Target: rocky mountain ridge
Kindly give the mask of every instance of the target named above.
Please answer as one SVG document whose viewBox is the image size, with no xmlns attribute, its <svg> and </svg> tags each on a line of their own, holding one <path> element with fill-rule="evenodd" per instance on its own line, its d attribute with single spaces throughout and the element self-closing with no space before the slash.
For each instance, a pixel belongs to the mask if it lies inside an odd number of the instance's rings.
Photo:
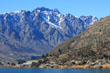
<svg viewBox="0 0 110 73">
<path fill-rule="evenodd" d="M 95 23 L 99 20 L 95 17 L 91 16 L 86 16 L 76 17 L 70 14 L 68 14 L 64 15 L 60 13 L 57 9 L 50 9 L 43 7 L 39 7 L 41 8 L 36 8 L 35 10 L 31 11 L 27 11 L 23 10 L 15 12 L 6 13 L 4 14 L 0 14 L 0 42 L 0 60 L 3 61 L 6 59 L 10 61 L 13 60 L 11 61 L 18 59 L 29 59 L 31 55 L 32 56 L 41 55 L 47 53 L 53 49 L 56 45 L 60 44 L 65 41 L 71 38 L 80 34 L 84 31 L 91 25 L 94 23 Z"/>
</svg>

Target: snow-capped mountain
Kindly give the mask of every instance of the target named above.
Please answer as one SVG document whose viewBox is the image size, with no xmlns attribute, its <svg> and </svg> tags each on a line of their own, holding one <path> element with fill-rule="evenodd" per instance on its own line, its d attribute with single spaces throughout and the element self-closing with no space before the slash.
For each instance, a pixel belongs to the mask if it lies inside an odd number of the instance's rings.
<svg viewBox="0 0 110 73">
<path fill-rule="evenodd" d="M 2 14 L 0 16 L 0 52 L 1 52 L 0 55 L 3 57 L 0 57 L 0 60 L 4 60 L 4 57 L 10 60 L 15 59 L 23 59 L 30 58 L 27 56 L 40 55 L 48 52 L 57 45 L 72 37 L 76 36 L 80 34 L 88 28 L 86 27 L 88 27 L 94 23 L 95 23 L 99 20 L 95 17 L 91 16 L 84 16 L 76 17 L 70 14 L 68 14 L 64 15 L 60 13 L 57 9 L 50 9 L 42 7 L 38 8 L 34 9 L 36 10 L 30 11 L 23 11 L 25 10 L 13 12 Z"/>
</svg>

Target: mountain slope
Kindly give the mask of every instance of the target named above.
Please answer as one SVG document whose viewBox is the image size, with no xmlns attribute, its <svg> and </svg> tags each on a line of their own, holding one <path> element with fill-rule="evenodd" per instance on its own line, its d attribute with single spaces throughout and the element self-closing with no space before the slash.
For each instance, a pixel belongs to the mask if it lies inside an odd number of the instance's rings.
<svg viewBox="0 0 110 73">
<path fill-rule="evenodd" d="M 29 57 L 27 56 L 41 55 L 49 52 L 53 48 L 57 45 L 72 37 L 80 34 L 88 28 L 89 26 L 98 21 L 99 20 L 95 17 L 91 16 L 82 16 L 78 18 L 70 14 L 68 14 L 64 15 L 60 13 L 57 9 L 52 10 L 47 8 L 41 7 L 42 8 L 37 8 L 31 12 L 29 11 L 23 11 L 25 10 L 20 11 L 3 14 L 0 15 L 0 37 L 2 33 L 2 35 L 4 35 L 6 40 L 8 40 L 7 42 L 4 40 L 1 42 L 0 47 L 1 55 L 3 51 L 9 53 L 9 57 L 7 58 L 17 59 L 22 59 L 24 58 L 29 59 Z M 6 55 L 4 53 L 4 57 L 5 56 L 7 57 L 7 53 Z M 1 44 L 4 43 L 6 42 L 6 44 Z M 2 49 L 6 49 L 7 50 L 2 50 Z M 1 39 L 2 41 L 2 38 Z"/>
<path fill-rule="evenodd" d="M 62 62 L 65 64 L 69 64 L 72 65 L 72 61 L 79 61 L 83 62 L 80 64 L 87 62 L 85 63 L 95 62 L 97 64 L 101 64 L 110 63 L 110 30 L 109 32 L 110 28 L 110 16 L 103 18 L 95 24 L 91 26 L 85 31 L 81 35 L 74 38 L 72 38 L 62 44 L 61 44 L 55 48 L 52 52 L 49 53 L 50 56 L 55 57 L 53 56 L 57 57 L 57 59 L 53 59 L 53 61 Z"/>
</svg>

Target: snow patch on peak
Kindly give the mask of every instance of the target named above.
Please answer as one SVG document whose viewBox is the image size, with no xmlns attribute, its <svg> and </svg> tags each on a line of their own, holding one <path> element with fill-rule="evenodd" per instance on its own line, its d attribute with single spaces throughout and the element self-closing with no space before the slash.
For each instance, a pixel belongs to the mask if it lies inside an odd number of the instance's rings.
<svg viewBox="0 0 110 73">
<path fill-rule="evenodd" d="M 13 13 L 21 13 L 21 11 L 16 11 Z"/>
<path fill-rule="evenodd" d="M 63 16 L 61 14 L 57 14 L 58 18 L 59 17 Z"/>
<path fill-rule="evenodd" d="M 37 10 L 38 13 L 40 13 L 40 10 Z"/>
<path fill-rule="evenodd" d="M 44 19 L 47 23 L 56 27 L 59 27 L 57 25 L 49 21 L 50 17 L 49 19 L 49 15 L 47 20 L 45 17 Z"/>
<path fill-rule="evenodd" d="M 75 18 L 81 18 L 79 16 L 75 16 Z"/>
<path fill-rule="evenodd" d="M 40 13 L 41 13 L 41 15 L 48 24 L 61 29 L 60 25 L 63 20 L 62 20 L 63 19 L 63 15 L 59 13 L 58 10 L 55 10 L 55 9 L 54 10 L 43 10 L 43 11 L 42 10 L 39 10 Z M 38 10 L 37 10 L 38 11 Z"/>
<path fill-rule="evenodd" d="M 47 15 L 49 14 L 49 12 L 45 11 L 42 12 Z"/>
<path fill-rule="evenodd" d="M 65 20 L 63 18 L 60 18 L 59 25 L 61 25 L 61 21 L 62 22 Z"/>
<path fill-rule="evenodd" d="M 23 14 L 24 13 L 28 11 L 22 10 L 20 11 L 16 11 L 12 13 L 18 14 L 19 13 Z"/>
<path fill-rule="evenodd" d="M 54 27 L 62 29 L 60 25 L 63 20 L 61 17 L 58 23 L 59 24 L 51 22 L 50 19 L 51 19 L 48 15 L 47 18 L 43 17 L 46 22 L 50 25 L 54 26 Z"/>
<path fill-rule="evenodd" d="M 92 25 L 98 21 L 98 20 L 94 15 L 92 18 L 91 26 Z"/>
</svg>

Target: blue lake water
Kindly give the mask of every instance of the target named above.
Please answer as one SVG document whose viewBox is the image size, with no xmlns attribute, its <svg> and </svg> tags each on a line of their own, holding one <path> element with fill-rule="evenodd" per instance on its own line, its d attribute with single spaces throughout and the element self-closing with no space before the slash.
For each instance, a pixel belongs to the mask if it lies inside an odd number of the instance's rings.
<svg viewBox="0 0 110 73">
<path fill-rule="evenodd" d="M 0 68 L 0 73 L 110 73 L 110 69 L 18 69 L 4 68 Z"/>
</svg>

